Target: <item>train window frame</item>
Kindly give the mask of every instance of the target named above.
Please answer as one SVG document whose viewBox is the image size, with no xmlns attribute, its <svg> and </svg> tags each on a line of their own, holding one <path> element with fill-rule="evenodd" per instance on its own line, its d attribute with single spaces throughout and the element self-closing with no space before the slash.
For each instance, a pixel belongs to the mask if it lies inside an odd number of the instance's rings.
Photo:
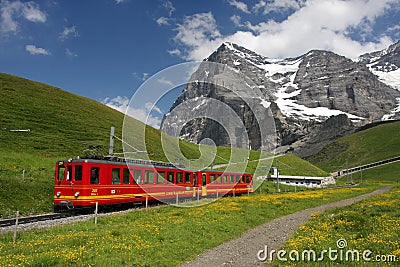
<svg viewBox="0 0 400 267">
<path fill-rule="evenodd" d="M 201 177 L 202 175 L 202 186 L 206 186 L 207 182 L 207 174 L 206 173 L 202 173 Z"/>
<path fill-rule="evenodd" d="M 144 173 L 144 183 L 147 184 L 154 184 L 154 170 L 145 170 Z"/>
<path fill-rule="evenodd" d="M 167 181 L 170 183 L 175 183 L 175 172 L 168 171 L 167 174 Z"/>
<path fill-rule="evenodd" d="M 130 184 L 130 170 L 127 168 L 124 168 L 122 169 L 123 175 L 122 174 L 123 179 L 123 184 Z"/>
<path fill-rule="evenodd" d="M 71 165 L 67 165 L 65 169 L 67 170 L 66 176 L 66 180 L 69 181 L 71 180 L 73 176 L 72 173 L 73 169 Z"/>
<path fill-rule="evenodd" d="M 214 183 L 216 179 L 216 175 L 214 174 L 210 174 L 209 176 L 209 180 L 210 182 L 208 183 Z"/>
<path fill-rule="evenodd" d="M 177 184 L 182 183 L 183 183 L 183 179 L 184 175 L 183 177 L 183 172 L 176 172 L 176 182 Z"/>
<path fill-rule="evenodd" d="M 192 177 L 192 173 L 188 172 L 186 172 L 184 176 L 185 179 L 185 183 L 191 183 Z"/>
<path fill-rule="evenodd" d="M 83 166 L 81 165 L 75 165 L 74 172 L 74 181 L 82 181 L 83 173 Z"/>
<path fill-rule="evenodd" d="M 133 178 L 136 184 L 142 184 L 143 180 L 142 176 L 143 178 L 143 175 L 142 170 L 138 169 L 134 169 L 133 172 Z M 140 175 L 137 175 L 138 174 Z"/>
<path fill-rule="evenodd" d="M 90 184 L 100 184 L 100 167 L 96 166 L 92 166 L 90 169 Z"/>
<path fill-rule="evenodd" d="M 157 178 L 156 183 L 159 184 L 164 184 L 165 182 L 165 171 L 157 171 Z"/>
<path fill-rule="evenodd" d="M 66 169 L 64 165 L 59 165 L 58 167 L 58 171 L 57 180 L 61 182 L 62 181 L 64 181 L 65 177 L 65 171 Z"/>
<path fill-rule="evenodd" d="M 229 175 L 224 175 L 224 183 L 229 183 Z"/>
<path fill-rule="evenodd" d="M 111 171 L 111 183 L 114 184 L 121 184 L 121 169 L 119 168 L 112 168 Z"/>
</svg>

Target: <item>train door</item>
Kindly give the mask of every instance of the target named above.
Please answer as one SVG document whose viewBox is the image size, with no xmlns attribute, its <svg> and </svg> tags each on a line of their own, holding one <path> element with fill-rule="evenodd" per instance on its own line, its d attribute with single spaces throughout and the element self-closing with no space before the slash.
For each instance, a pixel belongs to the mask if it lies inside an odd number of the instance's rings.
<svg viewBox="0 0 400 267">
<path fill-rule="evenodd" d="M 202 173 L 202 196 L 207 196 L 207 186 L 206 188 L 207 182 L 207 175 L 206 173 Z"/>
</svg>

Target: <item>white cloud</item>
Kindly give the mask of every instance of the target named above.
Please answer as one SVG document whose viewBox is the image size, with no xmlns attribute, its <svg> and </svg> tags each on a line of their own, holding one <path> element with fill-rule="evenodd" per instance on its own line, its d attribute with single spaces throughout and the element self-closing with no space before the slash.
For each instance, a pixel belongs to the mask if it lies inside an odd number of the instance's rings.
<svg viewBox="0 0 400 267">
<path fill-rule="evenodd" d="M 139 80 L 144 81 L 148 78 L 149 75 L 150 74 L 145 72 L 140 75 L 138 73 L 134 72 L 132 74 L 135 78 Z"/>
<path fill-rule="evenodd" d="M 168 50 L 167 52 L 171 55 L 175 55 L 180 56 L 181 55 L 181 51 L 178 49 L 174 49 L 172 50 Z"/>
<path fill-rule="evenodd" d="M 253 10 L 257 12 L 261 10 L 262 10 L 264 14 L 267 14 L 272 12 L 283 13 L 289 11 L 297 10 L 304 6 L 306 1 L 304 0 L 274 0 L 267 3 L 266 1 L 262 0 L 260 0 L 253 8 Z"/>
<path fill-rule="evenodd" d="M 26 45 L 25 47 L 26 51 L 27 51 L 32 55 L 50 55 L 50 52 L 47 50 L 43 48 L 36 47 L 35 45 Z"/>
<path fill-rule="evenodd" d="M 231 21 L 233 22 L 235 26 L 241 26 L 241 17 L 238 15 L 232 15 L 230 18 Z"/>
<path fill-rule="evenodd" d="M 173 12 L 176 10 L 172 3 L 170 2 L 172 1 L 168 1 L 168 0 L 164 2 L 163 6 L 167 9 L 169 16 L 170 17 L 171 17 Z"/>
<path fill-rule="evenodd" d="M 216 22 L 212 13 L 208 12 L 209 13 L 200 13 L 189 16 L 184 17 L 183 24 L 178 24 L 177 29 L 176 27 L 177 34 L 174 39 L 176 41 L 180 44 L 187 48 L 186 52 L 183 56 L 188 59 L 194 60 L 192 59 L 201 60 L 207 56 L 216 49 L 221 40 L 221 35 L 218 29 Z"/>
<path fill-rule="evenodd" d="M 77 31 L 75 26 L 70 26 L 72 27 L 65 27 L 62 33 L 60 33 L 59 38 L 62 41 L 64 41 L 71 37 L 78 37 L 79 35 Z"/>
<path fill-rule="evenodd" d="M 165 17 L 159 17 L 156 21 L 156 22 L 159 26 L 164 25 L 169 25 L 169 19 Z"/>
<path fill-rule="evenodd" d="M 112 99 L 106 98 L 101 101 L 104 104 L 123 113 L 157 129 L 160 127 L 163 113 L 158 107 L 151 103 L 145 103 L 142 108 L 135 108 L 129 105 L 130 99 L 125 96 L 118 96 Z M 153 116 L 153 111 L 161 116 Z"/>
<path fill-rule="evenodd" d="M 39 5 L 34 2 L 28 2 L 23 4 L 23 10 L 22 8 L 23 17 L 28 20 L 32 22 L 42 23 L 46 22 L 46 14 L 39 9 Z"/>
<path fill-rule="evenodd" d="M 229 0 L 229 4 L 236 7 L 238 9 L 245 13 L 251 14 L 250 13 L 250 11 L 249 11 L 246 3 L 240 1 L 234 0 Z"/>
<path fill-rule="evenodd" d="M 31 22 L 38 23 L 42 23 L 46 22 L 47 17 L 45 12 L 41 11 L 38 4 L 34 2 L 22 2 L 18 0 L 16 1 L 9 1 L 5 0 L 0 2 L 0 11 L 1 15 L 0 22 L 0 28 L 2 32 L 17 32 L 19 26 L 18 19 L 22 18 Z"/>
<path fill-rule="evenodd" d="M 115 0 L 116 5 L 117 4 L 120 4 L 126 1 L 127 0 Z"/>
<path fill-rule="evenodd" d="M 77 57 L 78 55 L 70 50 L 69 48 L 66 48 L 65 53 L 68 57 Z"/>
<path fill-rule="evenodd" d="M 207 57 L 224 41 L 230 41 L 236 43 L 263 55 L 273 58 L 281 58 L 297 56 L 307 52 L 312 49 L 322 49 L 335 52 L 342 55 L 353 58 L 361 54 L 385 48 L 393 42 L 389 36 L 384 35 L 373 37 L 375 41 L 365 42 L 353 39 L 350 33 L 356 32 L 362 35 L 369 35 L 369 27 L 373 27 L 377 18 L 383 15 L 391 8 L 400 6 L 399 0 L 383 0 L 377 1 L 355 0 L 351 1 L 333 0 L 310 0 L 304 3 L 293 1 L 283 1 L 281 7 L 294 8 L 294 2 L 299 3 L 300 8 L 296 10 L 289 16 L 281 21 L 267 20 L 256 25 L 246 22 L 247 30 L 237 31 L 230 35 L 223 36 L 218 30 L 217 24 L 211 12 L 196 14 L 184 18 L 183 24 L 178 25 L 175 39 L 179 45 L 184 46 L 180 49 L 186 52 L 181 55 L 186 59 L 193 60 L 201 60 Z M 263 4 L 268 5 L 265 1 L 261 1 L 257 4 L 259 9 L 263 8 Z M 278 7 L 278 1 L 273 1 L 269 7 Z"/>
<path fill-rule="evenodd" d="M 164 77 L 162 77 L 160 78 L 156 81 L 162 84 L 171 86 L 175 84 L 173 82 L 169 80 Z"/>
</svg>

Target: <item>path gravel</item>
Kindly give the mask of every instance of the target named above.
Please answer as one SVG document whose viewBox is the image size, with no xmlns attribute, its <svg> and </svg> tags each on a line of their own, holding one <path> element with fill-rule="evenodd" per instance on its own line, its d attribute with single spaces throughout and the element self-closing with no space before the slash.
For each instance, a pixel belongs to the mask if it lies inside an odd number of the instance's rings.
<svg viewBox="0 0 400 267">
<path fill-rule="evenodd" d="M 257 253 L 267 245 L 270 252 L 272 249 L 279 250 L 301 225 L 305 224 L 311 217 L 311 213 L 322 212 L 330 208 L 347 206 L 372 196 L 390 191 L 391 187 L 384 187 L 370 193 L 347 199 L 300 211 L 289 215 L 278 218 L 259 226 L 244 233 L 238 238 L 227 242 L 215 248 L 209 250 L 198 256 L 195 260 L 185 263 L 180 267 L 190 267 L 233 266 L 247 267 L 252 266 L 266 266 L 269 262 L 261 262 L 257 257 Z"/>
</svg>

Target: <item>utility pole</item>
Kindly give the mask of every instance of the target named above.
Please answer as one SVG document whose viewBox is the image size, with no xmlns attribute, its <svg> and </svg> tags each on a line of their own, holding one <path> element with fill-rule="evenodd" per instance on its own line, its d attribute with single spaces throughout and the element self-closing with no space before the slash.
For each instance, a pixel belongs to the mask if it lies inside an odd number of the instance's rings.
<svg viewBox="0 0 400 267">
<path fill-rule="evenodd" d="M 115 127 L 111 127 L 110 136 L 109 154 L 109 156 L 113 156 L 114 142 L 114 137 Z"/>
</svg>

